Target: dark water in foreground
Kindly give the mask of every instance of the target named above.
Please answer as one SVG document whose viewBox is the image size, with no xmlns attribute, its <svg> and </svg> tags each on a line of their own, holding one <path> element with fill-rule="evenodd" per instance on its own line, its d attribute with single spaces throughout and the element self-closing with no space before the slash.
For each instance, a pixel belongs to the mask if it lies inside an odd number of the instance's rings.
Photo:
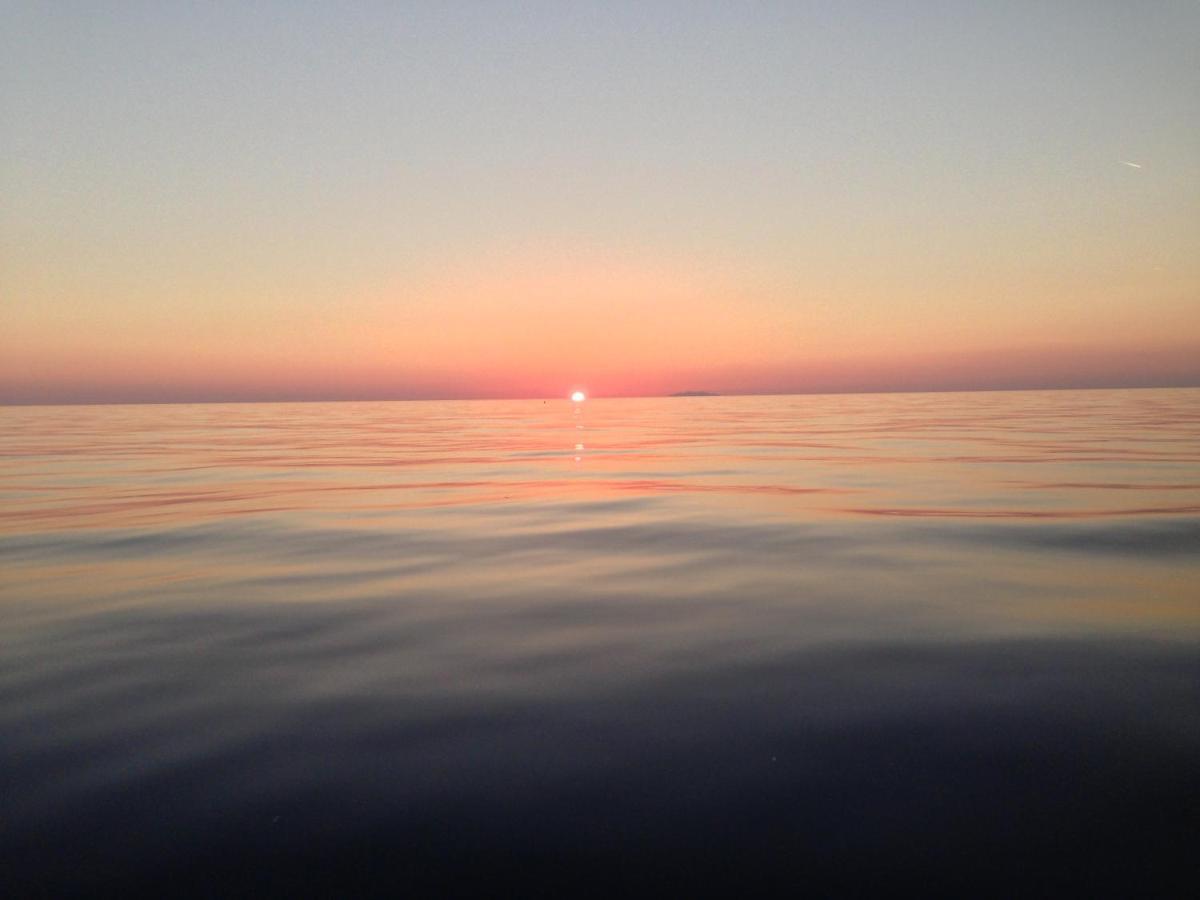
<svg viewBox="0 0 1200 900">
<path fill-rule="evenodd" d="M 467 889 L 615 893 L 708 889 L 743 895 L 772 879 L 788 894 L 871 892 L 1192 895 L 1200 867 L 1200 390 L 588 401 L 235 405 L 0 409 L 0 887 L 8 896 L 115 893 L 146 886 L 170 895 L 455 894 Z"/>
</svg>

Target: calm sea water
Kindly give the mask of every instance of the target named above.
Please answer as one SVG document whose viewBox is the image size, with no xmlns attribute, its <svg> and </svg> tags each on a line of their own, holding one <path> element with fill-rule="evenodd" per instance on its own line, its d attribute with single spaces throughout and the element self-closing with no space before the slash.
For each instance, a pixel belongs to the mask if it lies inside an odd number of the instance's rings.
<svg viewBox="0 0 1200 900">
<path fill-rule="evenodd" d="M 0 878 L 8 896 L 115 893 L 146 886 L 172 895 L 453 894 L 471 888 L 610 893 L 781 886 L 792 893 L 885 892 L 1192 895 L 1200 867 L 1200 390 L 560 401 L 0 408 Z"/>
</svg>

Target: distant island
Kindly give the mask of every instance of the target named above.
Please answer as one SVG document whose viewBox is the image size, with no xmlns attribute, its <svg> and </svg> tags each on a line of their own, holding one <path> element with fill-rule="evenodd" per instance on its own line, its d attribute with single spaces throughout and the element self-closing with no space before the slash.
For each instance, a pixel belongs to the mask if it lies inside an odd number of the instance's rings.
<svg viewBox="0 0 1200 900">
<path fill-rule="evenodd" d="M 689 390 L 670 394 L 671 397 L 705 397 L 720 396 L 717 392 L 697 390 Z"/>
</svg>

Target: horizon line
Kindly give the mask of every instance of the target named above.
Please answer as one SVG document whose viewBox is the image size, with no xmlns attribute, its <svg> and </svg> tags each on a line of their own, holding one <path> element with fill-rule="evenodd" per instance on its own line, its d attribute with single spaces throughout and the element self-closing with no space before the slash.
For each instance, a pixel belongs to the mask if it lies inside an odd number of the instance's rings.
<svg viewBox="0 0 1200 900">
<path fill-rule="evenodd" d="M 611 399 L 672 399 L 676 400 L 742 397 L 829 396 L 895 394 L 1018 393 L 1024 392 L 1128 390 L 1175 390 L 1200 388 L 1200 380 L 1183 383 L 1141 384 L 1059 385 L 1012 387 L 956 387 L 952 388 L 808 390 L 708 392 L 699 396 L 676 393 L 616 394 L 589 395 L 584 402 Z M 323 396 L 282 398 L 277 397 L 208 399 L 151 399 L 42 401 L 0 400 L 0 408 L 156 405 L 289 404 L 326 403 L 389 403 L 516 402 L 560 400 L 572 403 L 569 393 L 564 395 L 428 397 L 339 397 Z"/>
</svg>

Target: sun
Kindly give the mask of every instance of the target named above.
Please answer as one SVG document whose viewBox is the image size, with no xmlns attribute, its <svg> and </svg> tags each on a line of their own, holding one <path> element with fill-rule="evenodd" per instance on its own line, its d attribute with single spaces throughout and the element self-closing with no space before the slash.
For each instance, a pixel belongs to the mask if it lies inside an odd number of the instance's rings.
<svg viewBox="0 0 1200 900">
<path fill-rule="evenodd" d="M 574 402 L 578 403 L 586 400 L 586 396 L 584 392 L 579 390 L 575 390 L 570 396 L 570 399 Z"/>
</svg>

